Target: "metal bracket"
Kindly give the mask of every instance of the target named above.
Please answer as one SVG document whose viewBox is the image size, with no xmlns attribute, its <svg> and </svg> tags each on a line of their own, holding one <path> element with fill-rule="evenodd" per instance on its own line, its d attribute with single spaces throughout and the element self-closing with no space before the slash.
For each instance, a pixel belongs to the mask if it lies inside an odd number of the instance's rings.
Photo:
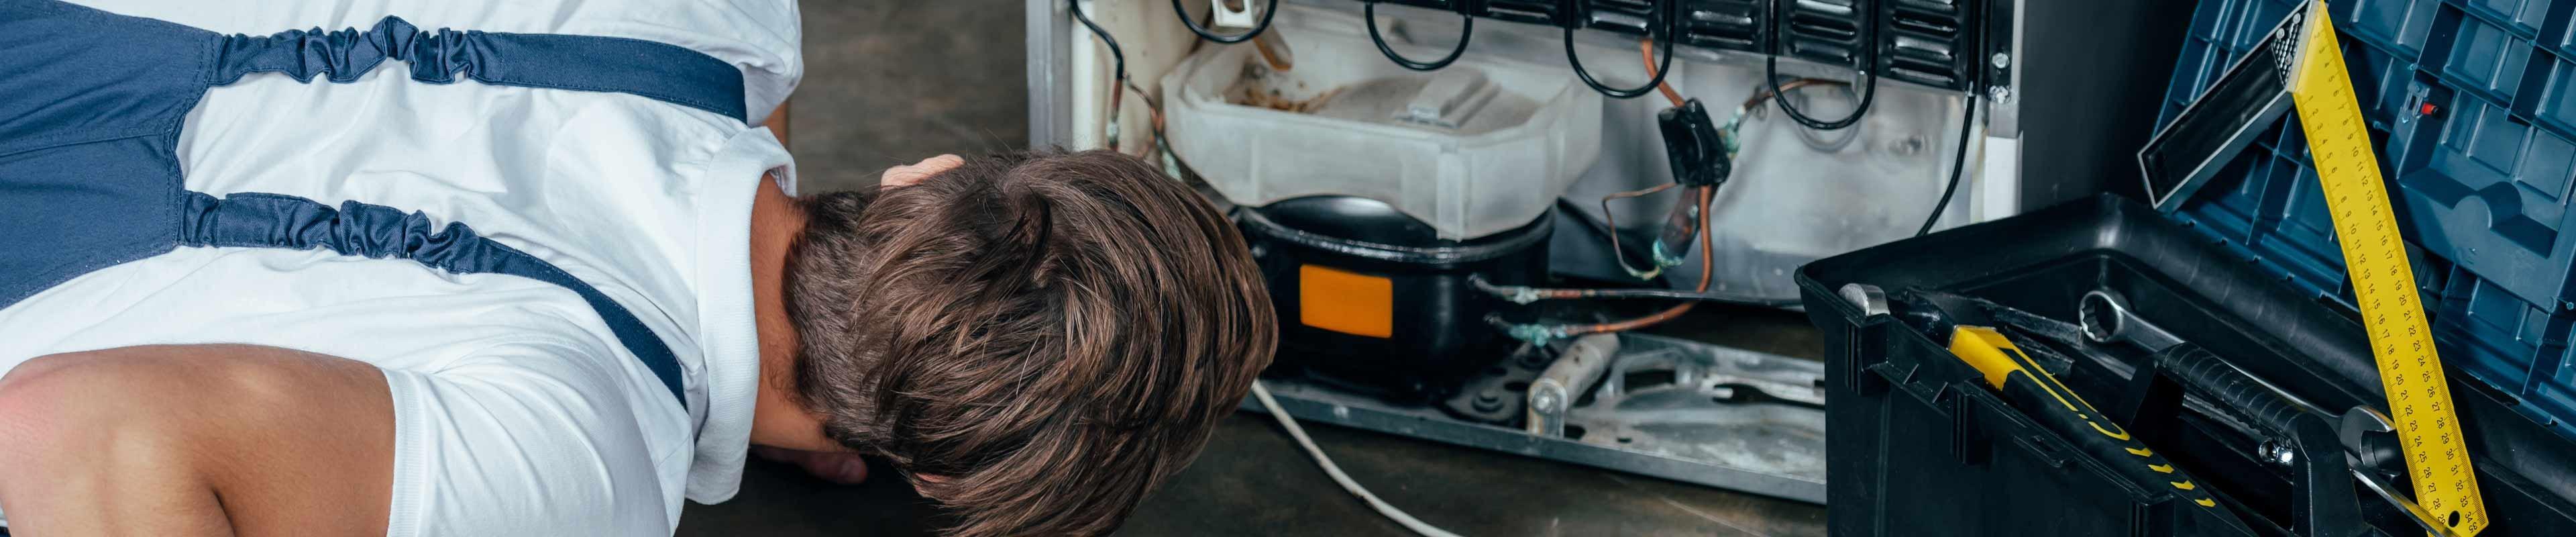
<svg viewBox="0 0 2576 537">
<path fill-rule="evenodd" d="M 2342 537 L 2379 534 L 2365 523 L 2361 516 L 2350 468 L 2335 430 L 2323 419 L 2312 414 L 2301 414 L 2292 420 L 2290 445 L 2296 457 L 2293 462 L 2295 498 L 2292 507 L 2294 532 L 2305 537 Z"/>
<path fill-rule="evenodd" d="M 1226 28 L 1249 29 L 1257 24 L 1257 11 L 1251 0 L 1208 0 L 1210 5 L 1210 19 L 1213 25 Z"/>
<path fill-rule="evenodd" d="M 2165 212 L 2177 210 L 2239 153 L 2292 109 L 2288 82 L 2292 46 L 2299 38 L 2301 17 L 2293 15 L 2274 28 L 2245 56 L 2233 64 L 2223 75 L 2154 136 L 2137 156 L 2150 204 Z"/>
</svg>

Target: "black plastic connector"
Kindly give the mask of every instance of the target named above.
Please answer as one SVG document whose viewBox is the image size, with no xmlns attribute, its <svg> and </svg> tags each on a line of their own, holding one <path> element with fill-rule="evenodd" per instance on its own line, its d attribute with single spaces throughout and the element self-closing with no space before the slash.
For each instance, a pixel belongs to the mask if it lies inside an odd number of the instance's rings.
<svg viewBox="0 0 2576 537">
<path fill-rule="evenodd" d="M 1675 182 L 1685 187 L 1719 186 L 1728 179 L 1732 171 L 1732 161 L 1726 150 L 1722 132 L 1717 129 L 1698 99 L 1690 99 L 1680 106 L 1665 109 L 1658 114 L 1658 121 Z"/>
</svg>

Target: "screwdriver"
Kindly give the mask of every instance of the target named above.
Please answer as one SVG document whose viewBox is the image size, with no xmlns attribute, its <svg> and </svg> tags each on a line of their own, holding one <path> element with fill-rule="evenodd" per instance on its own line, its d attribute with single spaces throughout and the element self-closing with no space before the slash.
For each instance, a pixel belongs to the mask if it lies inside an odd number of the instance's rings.
<svg viewBox="0 0 2576 537">
<path fill-rule="evenodd" d="M 2210 492 L 2165 458 L 2157 454 L 2044 370 L 2008 338 L 1992 327 L 1960 325 L 1953 328 L 1948 350 L 1982 374 L 1982 381 L 1999 392 L 2008 403 L 2083 451 L 2149 490 L 2165 490 L 2185 501 L 2209 509 L 2211 513 L 2232 527 L 2248 532 L 2244 523 L 2228 510 L 2218 506 Z"/>
</svg>

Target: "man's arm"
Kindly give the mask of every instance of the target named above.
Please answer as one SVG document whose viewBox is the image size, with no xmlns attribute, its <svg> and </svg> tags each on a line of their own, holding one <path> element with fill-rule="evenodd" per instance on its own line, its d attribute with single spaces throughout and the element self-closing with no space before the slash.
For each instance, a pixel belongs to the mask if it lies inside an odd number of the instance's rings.
<svg viewBox="0 0 2576 537">
<path fill-rule="evenodd" d="M 133 347 L 47 356 L 28 361 L 0 379 L 0 508 L 15 531 L 31 535 L 383 535 L 386 530 L 395 438 L 392 404 L 382 372 L 369 364 L 329 356 L 270 347 L 235 345 Z"/>
</svg>

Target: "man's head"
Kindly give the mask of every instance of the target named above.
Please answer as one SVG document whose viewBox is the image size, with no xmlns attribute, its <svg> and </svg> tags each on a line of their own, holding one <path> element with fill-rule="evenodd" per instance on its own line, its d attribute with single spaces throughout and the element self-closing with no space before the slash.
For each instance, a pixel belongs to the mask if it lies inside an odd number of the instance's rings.
<svg viewBox="0 0 2576 537">
<path fill-rule="evenodd" d="M 1029 153 L 967 159 L 903 187 L 813 196 L 802 202 L 811 221 L 789 256 L 785 302 L 802 339 L 795 383 L 806 407 L 823 418 L 826 436 L 855 449 L 886 456 L 924 493 L 959 514 L 958 534 L 1099 534 L 1116 527 L 1150 489 L 1193 459 L 1217 420 L 1232 409 L 1273 353 L 1276 328 L 1267 294 L 1242 240 L 1216 211 L 1189 189 L 1138 160 L 1111 152 Z"/>
</svg>

